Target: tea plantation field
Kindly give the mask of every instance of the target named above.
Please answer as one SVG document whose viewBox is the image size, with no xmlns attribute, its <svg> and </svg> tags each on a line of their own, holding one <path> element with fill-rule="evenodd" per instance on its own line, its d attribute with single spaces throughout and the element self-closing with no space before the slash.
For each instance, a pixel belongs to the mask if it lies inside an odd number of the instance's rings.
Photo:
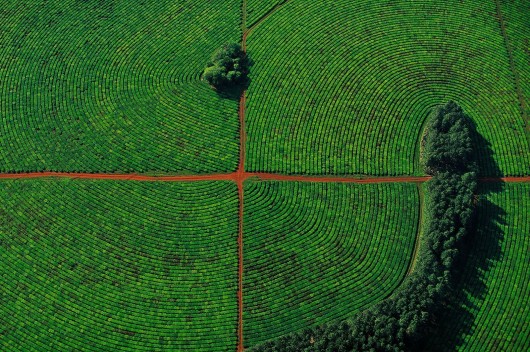
<svg viewBox="0 0 530 352">
<path fill-rule="evenodd" d="M 293 0 L 288 2 L 248 35 L 248 51 L 256 63 L 252 70 L 247 100 L 248 166 L 250 170 L 302 174 L 356 174 L 387 175 L 418 174 L 417 153 L 423 123 L 431 106 L 450 99 L 459 103 L 475 122 L 478 130 L 485 140 L 477 141 L 483 175 L 530 175 L 530 152 L 522 114 L 505 41 L 500 28 L 495 1 L 404 1 L 351 1 L 347 0 L 310 2 Z M 528 71 L 528 4 L 524 2 L 501 1 L 506 11 L 508 32 L 515 47 L 516 68 L 522 70 L 520 80 L 524 81 Z M 528 78 L 522 89 L 528 97 Z"/>
<path fill-rule="evenodd" d="M 275 6 L 287 2 L 284 0 L 248 0 L 246 4 L 246 26 L 250 27 L 256 23 L 259 20 L 268 14 L 268 12 L 272 10 Z"/>
<path fill-rule="evenodd" d="M 404 280 L 413 282 L 423 216 L 424 180 L 420 162 L 420 146 L 426 119 L 433 107 L 454 99 L 471 118 L 477 130 L 473 144 L 480 170 L 476 228 L 451 301 L 443 302 L 444 314 L 433 322 L 437 331 L 428 342 L 433 351 L 530 351 L 530 182 L 508 183 L 484 178 L 530 175 L 530 3 L 526 0 L 207 0 L 0 0 L 0 351 L 239 351 L 287 334 L 349 318 L 392 295 Z M 225 93 L 206 84 L 202 73 L 213 52 L 227 42 L 243 43 L 252 62 L 248 85 Z M 42 171 L 62 172 L 50 179 Z M 331 176 L 345 176 L 341 183 Z"/>
<path fill-rule="evenodd" d="M 530 2 L 523 0 L 504 0 L 499 2 L 504 20 L 507 34 L 507 39 L 512 49 L 515 68 L 517 73 L 518 84 L 522 93 L 528 131 L 530 131 L 530 107 L 529 103 L 530 99 L 530 69 L 529 58 L 530 46 L 529 42 L 530 22 L 528 18 L 530 13 Z"/>
<path fill-rule="evenodd" d="M 400 284 L 408 269 L 417 233 L 418 217 L 418 190 L 414 184 L 381 184 L 371 185 L 290 183 L 274 182 L 250 182 L 246 185 L 245 234 L 244 316 L 245 328 L 245 345 L 250 346 L 281 335 L 350 316 L 355 312 L 385 298 Z"/>
<path fill-rule="evenodd" d="M 530 279 L 528 275 L 530 268 L 529 254 L 530 248 L 530 223 L 528 217 L 530 210 L 530 184 L 507 184 L 502 187 L 483 186 L 479 209 L 479 225 L 458 291 L 460 295 L 452 308 L 444 319 L 443 332 L 437 339 L 438 349 L 442 351 L 454 350 L 453 346 L 460 351 L 527 351 L 530 347 L 529 323 L 530 311 Z"/>
<path fill-rule="evenodd" d="M 0 346 L 3 351 L 208 351 L 234 350 L 236 343 L 237 311 L 237 191 L 235 185 L 225 182 L 191 184 L 118 182 L 114 181 L 66 181 L 30 180 L 30 181 L 0 181 L 0 327 Z"/>
<path fill-rule="evenodd" d="M 211 53 L 225 41 L 239 41 L 240 2 L 222 0 L 193 2 L 182 0 L 139 1 L 55 0 L 50 1 L 26 0 L 7 1 L 2 0 L 0 15 L 0 172 L 28 171 L 115 172 L 162 172 L 195 173 L 234 171 L 238 160 L 238 136 L 237 101 L 221 97 L 200 80 L 200 75 Z"/>
</svg>

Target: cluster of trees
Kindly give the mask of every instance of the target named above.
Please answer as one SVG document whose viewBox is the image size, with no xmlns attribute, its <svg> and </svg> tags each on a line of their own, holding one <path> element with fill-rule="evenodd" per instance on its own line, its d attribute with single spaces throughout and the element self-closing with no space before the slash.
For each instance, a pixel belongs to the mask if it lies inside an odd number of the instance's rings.
<svg viewBox="0 0 530 352">
<path fill-rule="evenodd" d="M 474 196 L 477 184 L 476 177 L 476 163 L 473 157 L 472 139 L 473 127 L 469 119 L 458 105 L 452 102 L 434 109 L 428 124 L 428 131 L 424 141 L 425 169 L 434 176 L 427 186 L 424 228 L 415 269 L 391 297 L 356 315 L 348 320 L 298 332 L 265 343 L 252 349 L 257 352 L 269 351 L 411 351 L 419 350 L 423 343 L 431 321 L 440 308 L 440 303 L 447 296 L 452 285 L 455 262 L 461 249 L 463 240 L 472 229 L 474 217 Z"/>
<path fill-rule="evenodd" d="M 217 89 L 219 89 L 236 86 L 245 82 L 249 70 L 250 62 L 246 54 L 239 43 L 229 43 L 224 45 L 213 54 L 204 71 L 203 76 L 209 83 Z"/>
<path fill-rule="evenodd" d="M 442 172 L 453 172 L 476 171 L 476 164 L 473 151 L 473 146 L 472 135 L 475 129 L 470 120 L 456 103 L 450 101 L 446 105 L 436 107 L 433 111 L 427 125 L 427 133 L 422 142 L 424 146 L 423 154 L 424 166 L 426 172 L 432 175 Z"/>
</svg>

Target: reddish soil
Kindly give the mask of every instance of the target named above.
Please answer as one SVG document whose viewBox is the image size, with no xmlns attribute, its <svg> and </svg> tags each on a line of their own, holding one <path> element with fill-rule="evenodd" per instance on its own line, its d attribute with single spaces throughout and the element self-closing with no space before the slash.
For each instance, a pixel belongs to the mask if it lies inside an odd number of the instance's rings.
<svg viewBox="0 0 530 352">
<path fill-rule="evenodd" d="M 254 178 L 265 181 L 315 182 L 339 182 L 363 184 L 402 182 L 422 183 L 431 179 L 431 176 L 386 176 L 382 177 L 366 176 L 320 176 L 288 175 L 271 173 L 249 172 L 244 171 L 244 162 L 241 161 L 237 171 L 232 173 L 218 174 L 192 175 L 154 176 L 135 174 L 84 173 L 56 172 L 7 173 L 0 174 L 0 179 L 20 179 L 43 178 L 61 178 L 103 180 L 155 181 L 178 182 L 217 181 L 234 181 L 239 187 L 243 185 L 244 181 L 250 178 Z M 479 182 L 505 182 L 509 183 L 526 182 L 530 182 L 530 176 L 523 176 L 521 177 L 487 177 L 479 178 Z M 241 152 L 244 157 L 244 147 Z"/>
<path fill-rule="evenodd" d="M 236 177 L 236 173 L 224 174 L 194 175 L 159 176 L 152 176 L 136 174 L 117 174 L 95 173 L 80 173 L 58 172 L 32 172 L 30 173 L 14 173 L 0 174 L 0 179 L 21 179 L 38 178 L 59 177 L 77 179 L 108 180 L 123 180 L 146 181 L 174 181 L 183 182 L 187 181 L 228 180 L 234 180 Z"/>
<path fill-rule="evenodd" d="M 479 181 L 484 182 L 504 182 L 511 183 L 526 182 L 530 182 L 530 176 L 524 176 L 520 177 L 498 177 L 500 178 L 487 177 L 479 178 Z"/>
<path fill-rule="evenodd" d="M 248 177 L 256 177 L 262 180 L 305 182 L 343 182 L 364 184 L 377 183 L 400 182 L 423 182 L 427 181 L 432 177 L 428 176 L 407 176 L 385 177 L 342 176 L 314 176 L 292 175 L 287 175 L 268 173 L 247 173 Z"/>
</svg>

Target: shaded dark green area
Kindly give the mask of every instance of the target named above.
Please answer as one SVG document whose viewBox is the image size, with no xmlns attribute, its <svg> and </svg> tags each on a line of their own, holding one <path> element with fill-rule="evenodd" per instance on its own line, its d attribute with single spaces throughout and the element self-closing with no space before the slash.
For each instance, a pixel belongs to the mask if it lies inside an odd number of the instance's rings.
<svg viewBox="0 0 530 352">
<path fill-rule="evenodd" d="M 476 350 L 499 351 L 525 351 L 530 349 L 530 337 L 527 333 L 530 322 L 530 284 L 527 279 L 530 266 L 527 255 L 530 248 L 530 223 L 527 218 L 530 211 L 530 184 L 483 184 L 479 189 L 480 197 L 478 207 L 477 231 L 466 242 L 466 258 L 458 264 L 463 268 L 457 278 L 457 284 L 443 303 L 443 310 L 432 328 L 431 340 L 426 345 L 426 350 L 439 351 L 463 351 Z"/>
</svg>

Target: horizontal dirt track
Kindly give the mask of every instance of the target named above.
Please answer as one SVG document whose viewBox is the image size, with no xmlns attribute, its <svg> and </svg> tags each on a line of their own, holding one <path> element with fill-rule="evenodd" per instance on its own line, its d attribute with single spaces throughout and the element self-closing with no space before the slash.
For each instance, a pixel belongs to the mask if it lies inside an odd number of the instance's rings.
<svg viewBox="0 0 530 352">
<path fill-rule="evenodd" d="M 317 176 L 295 175 L 286 175 L 270 173 L 262 173 L 242 172 L 239 170 L 235 172 L 223 174 L 159 176 L 136 174 L 79 173 L 52 172 L 10 173 L 0 174 L 0 179 L 22 179 L 45 178 L 61 178 L 103 180 L 142 181 L 188 182 L 209 181 L 232 181 L 239 184 L 248 179 L 252 178 L 264 181 L 314 182 L 340 182 L 364 184 L 380 183 L 405 182 L 421 183 L 430 180 L 431 176 L 386 176 L 382 177 L 360 176 Z M 521 177 L 485 177 L 478 179 L 482 182 L 530 182 L 530 176 L 525 176 Z"/>
</svg>

